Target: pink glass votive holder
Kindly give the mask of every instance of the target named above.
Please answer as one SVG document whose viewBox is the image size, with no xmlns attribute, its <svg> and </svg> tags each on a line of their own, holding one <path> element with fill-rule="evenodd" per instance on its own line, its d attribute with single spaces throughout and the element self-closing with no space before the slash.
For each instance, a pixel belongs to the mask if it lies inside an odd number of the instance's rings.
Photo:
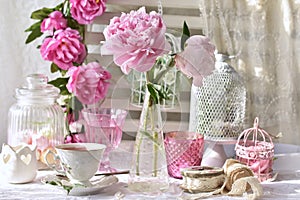
<svg viewBox="0 0 300 200">
<path fill-rule="evenodd" d="M 193 132 L 177 131 L 165 133 L 164 141 L 166 153 L 167 162 L 168 166 L 167 165 L 168 172 L 171 177 L 181 179 L 182 177 L 180 170 L 184 168 L 195 166 L 200 166 L 201 164 L 204 148 L 204 138 L 201 134 Z"/>
</svg>

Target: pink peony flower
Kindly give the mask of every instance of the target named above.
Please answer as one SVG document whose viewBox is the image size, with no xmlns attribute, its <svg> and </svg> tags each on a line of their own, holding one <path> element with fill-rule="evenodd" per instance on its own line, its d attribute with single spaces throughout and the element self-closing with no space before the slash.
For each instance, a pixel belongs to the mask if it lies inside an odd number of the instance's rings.
<svg viewBox="0 0 300 200">
<path fill-rule="evenodd" d="M 179 53 L 175 57 L 176 66 L 187 76 L 193 77 L 193 84 L 196 86 L 201 86 L 203 77 L 207 76 L 207 75 L 211 74 L 214 69 L 214 65 L 215 61 L 214 56 L 215 45 L 211 44 L 209 38 L 204 36 L 196 35 L 190 37 L 186 42 L 186 46 L 183 52 Z"/>
<path fill-rule="evenodd" d="M 111 74 L 96 62 L 93 62 L 86 65 L 75 67 L 70 68 L 68 72 L 70 76 L 67 86 L 68 91 L 74 94 L 78 98 L 81 103 L 86 104 L 92 104 L 97 102 L 102 99 L 104 99 L 108 91 L 109 83 L 107 80 L 111 79 Z"/>
<path fill-rule="evenodd" d="M 42 21 L 41 28 L 41 32 L 51 31 L 52 34 L 55 30 L 64 29 L 67 27 L 67 21 L 63 16 L 63 14 L 59 11 L 55 11 L 51 13 L 48 18 L 46 18 Z"/>
<path fill-rule="evenodd" d="M 104 54 L 113 54 L 114 60 L 115 63 L 120 66 L 122 71 L 127 74 L 133 69 L 142 72 L 150 70 L 154 64 L 157 57 L 169 51 L 171 46 L 166 41 L 165 35 L 166 27 L 160 15 L 153 11 L 147 14 L 145 8 L 143 7 L 136 11 L 132 11 L 128 14 L 122 13 L 120 17 L 114 17 L 108 26 L 103 32 L 106 40 L 105 44 L 101 47 Z"/>
<path fill-rule="evenodd" d="M 81 36 L 78 31 L 68 28 L 64 30 L 59 30 L 55 31 L 53 37 L 46 38 L 41 46 L 40 50 L 41 56 L 42 54 L 43 59 L 54 62 L 57 66 L 64 70 L 68 70 L 75 63 L 81 64 L 84 60 L 86 56 L 86 50 L 85 46 L 82 42 Z"/>
<path fill-rule="evenodd" d="M 105 4 L 106 0 L 70 0 L 71 6 L 71 14 L 72 16 L 78 23 L 83 24 L 91 24 L 96 17 L 101 15 L 105 12 L 106 6 Z"/>
</svg>

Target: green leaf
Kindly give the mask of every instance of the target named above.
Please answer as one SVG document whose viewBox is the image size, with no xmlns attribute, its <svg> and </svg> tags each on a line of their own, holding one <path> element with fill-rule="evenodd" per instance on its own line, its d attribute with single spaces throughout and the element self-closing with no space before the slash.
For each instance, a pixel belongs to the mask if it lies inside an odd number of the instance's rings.
<svg viewBox="0 0 300 200">
<path fill-rule="evenodd" d="M 147 88 L 150 93 L 151 97 L 155 104 L 158 104 L 159 102 L 159 97 L 158 93 L 156 89 L 153 85 L 154 84 L 148 83 L 147 86 Z"/>
<path fill-rule="evenodd" d="M 60 94 L 63 95 L 68 95 L 70 94 L 66 87 L 66 86 L 68 82 L 69 78 L 58 78 L 56 79 L 48 82 L 48 83 L 60 89 Z"/>
<path fill-rule="evenodd" d="M 55 185 L 55 186 L 58 185 L 62 185 L 60 184 L 55 181 L 46 181 L 46 184 Z"/>
<path fill-rule="evenodd" d="M 70 93 L 67 89 L 65 85 L 64 87 L 61 87 L 65 89 L 61 90 L 60 94 L 63 95 L 69 95 Z"/>
<path fill-rule="evenodd" d="M 52 9 L 55 10 L 61 11 L 63 8 L 64 3 L 60 3 L 62 4 L 58 4 L 55 8 Z"/>
<path fill-rule="evenodd" d="M 68 79 L 70 78 L 60 78 L 62 77 L 58 78 L 54 80 L 47 82 L 50 84 L 54 85 L 54 86 L 59 88 L 63 85 L 66 85 L 68 83 Z"/>
<path fill-rule="evenodd" d="M 73 29 L 78 29 L 79 24 L 78 23 L 78 22 L 71 18 L 68 18 L 67 21 L 68 28 L 69 27 Z"/>
<path fill-rule="evenodd" d="M 67 192 L 68 195 L 70 192 L 73 188 L 73 186 L 62 185 L 64 186 L 62 186 L 64 190 L 65 189 Z"/>
<path fill-rule="evenodd" d="M 70 28 L 78 30 L 82 38 L 84 36 L 85 26 L 80 24 L 75 20 L 73 18 L 69 17 L 67 20 L 67 24 L 69 28 L 70 26 Z"/>
<path fill-rule="evenodd" d="M 83 109 L 83 105 L 82 104 L 78 99 L 77 97 L 73 96 L 72 96 L 69 102 L 69 107 L 73 109 L 74 111 L 78 111 Z"/>
<path fill-rule="evenodd" d="M 184 46 L 186 41 L 190 36 L 190 32 L 187 24 L 185 20 L 184 22 L 183 26 L 183 30 L 181 38 L 181 49 L 184 50 Z"/>
<path fill-rule="evenodd" d="M 59 66 L 54 63 L 51 63 L 51 67 L 50 68 L 52 73 L 59 72 L 60 72 L 62 76 L 65 76 L 67 72 L 67 70 L 64 70 L 58 67 Z"/>
<path fill-rule="evenodd" d="M 48 17 L 50 13 L 51 13 L 56 10 L 58 11 L 62 11 L 63 5 L 63 3 L 61 3 L 56 6 L 57 7 L 51 8 L 47 8 L 45 7 L 41 9 L 36 10 L 33 12 L 32 13 L 30 17 L 32 18 L 30 19 L 36 19 L 43 20 L 43 19 Z"/>
<path fill-rule="evenodd" d="M 158 92 L 159 100 L 165 99 L 169 99 L 169 98 L 166 92 L 161 86 L 162 85 L 154 85 L 154 89 L 155 87 L 157 94 Z"/>
<path fill-rule="evenodd" d="M 151 70 L 146 73 L 151 72 L 151 76 L 149 79 L 151 78 L 150 82 L 157 84 L 160 84 L 163 79 L 165 76 L 175 64 L 175 56 L 173 55 L 166 54 L 162 56 L 160 56 L 158 57 L 154 65 L 151 69 Z"/>
<path fill-rule="evenodd" d="M 27 32 L 33 31 L 37 29 L 41 30 L 40 29 L 40 28 L 42 21 L 39 21 L 33 24 L 28 28 L 24 31 Z"/>
<path fill-rule="evenodd" d="M 169 67 L 174 67 L 176 62 L 175 61 L 175 55 L 171 55 L 170 54 L 171 58 L 168 62 Z"/>
<path fill-rule="evenodd" d="M 50 13 L 54 11 L 56 9 L 50 8 L 45 8 L 44 6 L 44 8 L 37 10 L 33 12 L 32 11 L 31 18 L 34 19 L 43 20 L 43 19 L 48 17 Z"/>
<path fill-rule="evenodd" d="M 54 73 L 59 71 L 61 69 L 54 63 L 52 63 L 50 69 L 51 69 L 51 73 Z"/>
<path fill-rule="evenodd" d="M 34 29 L 29 35 L 26 40 L 25 43 L 27 44 L 31 42 L 42 35 L 43 33 L 39 30 L 41 29 Z"/>
</svg>

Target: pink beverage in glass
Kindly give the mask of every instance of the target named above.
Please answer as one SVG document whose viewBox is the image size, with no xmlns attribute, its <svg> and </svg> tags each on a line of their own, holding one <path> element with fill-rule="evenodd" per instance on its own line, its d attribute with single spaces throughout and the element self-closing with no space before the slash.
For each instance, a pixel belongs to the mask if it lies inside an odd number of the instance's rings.
<svg viewBox="0 0 300 200">
<path fill-rule="evenodd" d="M 179 131 L 172 131 L 174 132 L 169 132 L 165 134 L 164 142 L 165 146 L 167 162 L 168 166 L 167 165 L 169 176 L 176 178 L 182 178 L 180 170 L 184 168 L 195 166 L 200 166 L 201 164 L 204 148 L 204 140 L 203 135 L 199 134 L 199 133 Z"/>
<path fill-rule="evenodd" d="M 83 116 L 86 122 L 86 136 L 87 142 L 106 144 L 106 149 L 103 155 L 100 165 L 99 170 L 104 171 L 110 172 L 117 171 L 110 166 L 109 153 L 114 149 L 118 147 L 121 141 L 122 137 L 122 129 L 127 115 L 127 111 L 121 109 L 101 108 L 95 109 L 87 109 L 83 110 Z"/>
</svg>

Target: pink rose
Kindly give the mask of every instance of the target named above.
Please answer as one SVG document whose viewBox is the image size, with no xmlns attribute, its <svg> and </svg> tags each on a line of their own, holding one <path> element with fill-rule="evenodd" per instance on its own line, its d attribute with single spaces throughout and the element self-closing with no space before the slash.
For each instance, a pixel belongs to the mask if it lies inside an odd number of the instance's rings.
<svg viewBox="0 0 300 200">
<path fill-rule="evenodd" d="M 109 83 L 107 80 L 111 79 L 111 74 L 96 62 L 93 62 L 86 65 L 84 64 L 81 66 L 69 68 L 68 75 L 70 75 L 70 78 L 67 84 L 68 91 L 72 93 L 78 98 L 81 103 L 86 104 L 92 104 L 97 102 L 102 99 L 104 99 L 108 91 Z"/>
<path fill-rule="evenodd" d="M 38 147 L 36 148 L 40 150 L 43 151 L 49 147 L 49 143 L 50 143 L 49 139 L 45 136 L 40 134 L 36 134 L 32 135 L 32 144 Z"/>
<path fill-rule="evenodd" d="M 78 133 L 76 134 L 71 134 L 67 136 L 66 137 L 64 143 L 82 143 L 87 142 L 85 135 L 86 134 Z"/>
<path fill-rule="evenodd" d="M 143 7 L 136 11 L 132 11 L 128 14 L 124 13 L 119 17 L 114 17 L 110 22 L 103 32 L 105 37 L 106 41 L 102 48 L 102 52 L 105 54 L 113 54 L 114 60 L 115 63 L 120 66 L 122 71 L 127 74 L 133 69 L 142 72 L 150 70 L 154 64 L 157 57 L 169 51 L 171 46 L 166 41 L 165 35 L 166 27 L 160 15 L 153 11 L 147 14 L 145 8 Z"/>
<path fill-rule="evenodd" d="M 70 0 L 71 6 L 71 14 L 72 16 L 78 23 L 83 24 L 91 24 L 96 17 L 101 15 L 105 12 L 106 6 L 105 4 L 106 0 Z"/>
<path fill-rule="evenodd" d="M 186 42 L 186 46 L 183 52 L 179 53 L 175 57 L 176 66 L 187 76 L 193 77 L 193 84 L 196 86 L 201 86 L 203 77 L 211 74 L 214 69 L 215 60 L 214 56 L 215 46 L 211 44 L 209 38 L 204 36 L 196 35 L 189 38 Z"/>
<path fill-rule="evenodd" d="M 46 18 L 42 21 L 41 28 L 41 32 L 51 31 L 53 34 L 53 31 L 61 29 L 65 29 L 67 26 L 67 21 L 63 16 L 63 14 L 59 11 L 55 11 L 51 13 L 48 18 Z"/>
<path fill-rule="evenodd" d="M 43 58 L 43 59 L 54 62 L 57 66 L 64 70 L 68 70 L 74 63 L 81 64 L 84 60 L 86 56 L 86 50 L 85 46 L 82 42 L 79 32 L 70 28 L 66 28 L 68 29 L 62 30 L 62 29 L 55 31 L 53 37 L 46 38 L 41 45 L 40 52 Z"/>
</svg>

